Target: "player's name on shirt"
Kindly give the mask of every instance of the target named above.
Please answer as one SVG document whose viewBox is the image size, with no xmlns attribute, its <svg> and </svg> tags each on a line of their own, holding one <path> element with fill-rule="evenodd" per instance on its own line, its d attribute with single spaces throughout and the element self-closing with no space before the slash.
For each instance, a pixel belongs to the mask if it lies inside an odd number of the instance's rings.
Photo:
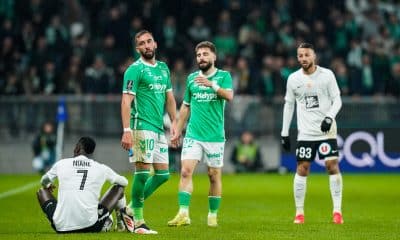
<svg viewBox="0 0 400 240">
<path fill-rule="evenodd" d="M 77 160 L 73 160 L 73 167 L 91 167 L 91 163 L 89 161 Z"/>
</svg>

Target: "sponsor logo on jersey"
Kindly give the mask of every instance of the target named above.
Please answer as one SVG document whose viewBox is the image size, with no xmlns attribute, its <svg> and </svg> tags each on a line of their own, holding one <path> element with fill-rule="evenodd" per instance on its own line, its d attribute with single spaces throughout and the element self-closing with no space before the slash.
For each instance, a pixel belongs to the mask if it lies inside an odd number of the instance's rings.
<svg viewBox="0 0 400 240">
<path fill-rule="evenodd" d="M 155 84 L 151 84 L 147 85 L 149 86 L 149 89 L 154 90 L 156 93 L 165 92 L 165 91 L 167 87 L 167 85 L 165 84 L 153 83 Z"/>
<path fill-rule="evenodd" d="M 316 95 L 308 95 L 310 96 L 305 96 L 306 108 L 307 109 L 312 109 L 317 108 L 319 107 L 319 103 L 318 96 Z"/>
<path fill-rule="evenodd" d="M 204 93 L 194 93 L 193 95 L 194 99 L 200 102 L 203 101 L 209 101 L 216 100 L 217 98 L 217 94 L 215 93 L 206 93 L 202 92 Z"/>
<path fill-rule="evenodd" d="M 330 145 L 326 143 L 322 143 L 319 147 L 319 153 L 323 154 L 321 155 L 326 155 L 331 152 L 331 147 Z"/>
</svg>

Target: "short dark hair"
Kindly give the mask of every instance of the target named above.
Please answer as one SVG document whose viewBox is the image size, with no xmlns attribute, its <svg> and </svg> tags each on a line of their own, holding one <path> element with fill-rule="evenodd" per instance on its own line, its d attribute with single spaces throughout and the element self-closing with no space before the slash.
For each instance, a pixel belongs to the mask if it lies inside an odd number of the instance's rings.
<svg viewBox="0 0 400 240">
<path fill-rule="evenodd" d="M 198 50 L 198 49 L 203 48 L 208 48 L 215 54 L 216 54 L 216 50 L 217 51 L 215 46 L 212 42 L 208 41 L 203 41 L 199 43 L 198 43 L 195 48 L 195 52 L 199 51 Z"/>
<path fill-rule="evenodd" d="M 298 47 L 299 48 L 308 48 L 314 50 L 314 46 L 313 45 L 309 43 L 303 42 L 304 43 L 300 43 Z"/>
<path fill-rule="evenodd" d="M 82 148 L 85 152 L 87 154 L 92 154 L 94 151 L 96 146 L 96 142 L 90 137 L 81 137 L 78 142 L 78 143 Z"/>
<path fill-rule="evenodd" d="M 147 30 L 143 29 L 144 30 L 141 30 L 135 34 L 135 38 L 134 41 L 135 39 L 135 44 L 137 43 L 137 39 L 143 35 L 146 34 L 150 34 L 154 39 L 153 33 Z"/>
</svg>

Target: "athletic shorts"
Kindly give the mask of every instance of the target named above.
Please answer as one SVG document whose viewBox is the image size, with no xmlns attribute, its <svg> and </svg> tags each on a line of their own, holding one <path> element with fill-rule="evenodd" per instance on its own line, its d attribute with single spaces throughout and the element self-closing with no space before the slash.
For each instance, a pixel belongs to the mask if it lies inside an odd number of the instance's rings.
<svg viewBox="0 0 400 240">
<path fill-rule="evenodd" d="M 58 233 L 78 233 L 97 232 L 101 232 L 102 229 L 107 219 L 110 214 L 108 210 L 103 206 L 99 203 L 98 210 L 98 220 L 91 226 L 81 229 L 74 230 L 68 231 L 58 231 L 55 226 L 53 220 L 53 216 L 56 209 L 57 203 L 58 202 L 54 199 L 46 201 L 43 205 L 42 209 L 46 215 L 51 224 L 52 228 Z"/>
<path fill-rule="evenodd" d="M 189 138 L 184 138 L 181 157 L 182 161 L 187 160 L 197 160 L 201 162 L 206 162 L 207 166 L 215 168 L 219 168 L 223 167 L 224 149 L 225 142 L 205 142 L 199 141 Z"/>
<path fill-rule="evenodd" d="M 166 137 L 163 133 L 157 133 L 152 131 L 146 130 L 133 130 L 133 137 L 134 145 L 132 149 L 133 153 L 133 156 L 129 158 L 130 162 L 157 163 L 162 163 L 169 164 L 168 157 L 168 145 Z"/>
<path fill-rule="evenodd" d="M 322 160 L 328 160 L 337 159 L 339 155 L 338 154 L 337 140 L 335 139 L 326 139 L 328 140 L 310 141 L 299 141 L 297 142 L 296 153 L 296 157 L 297 161 L 314 161 L 317 153 L 318 153 L 319 158 Z"/>
</svg>

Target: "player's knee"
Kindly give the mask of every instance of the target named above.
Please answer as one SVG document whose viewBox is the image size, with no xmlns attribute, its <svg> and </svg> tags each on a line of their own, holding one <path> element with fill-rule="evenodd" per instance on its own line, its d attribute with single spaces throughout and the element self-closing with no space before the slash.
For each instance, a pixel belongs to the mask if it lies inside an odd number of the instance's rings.
<svg viewBox="0 0 400 240">
<path fill-rule="evenodd" d="M 218 171 L 209 170 L 208 172 L 209 180 L 210 178 L 210 183 L 216 183 L 220 181 L 220 175 Z"/>
<path fill-rule="evenodd" d="M 189 168 L 182 168 L 181 173 L 181 177 L 184 178 L 191 178 L 193 173 L 193 171 Z"/>
<path fill-rule="evenodd" d="M 308 165 L 299 165 L 297 168 L 297 173 L 301 176 L 307 176 L 309 174 L 310 168 Z"/>
</svg>

